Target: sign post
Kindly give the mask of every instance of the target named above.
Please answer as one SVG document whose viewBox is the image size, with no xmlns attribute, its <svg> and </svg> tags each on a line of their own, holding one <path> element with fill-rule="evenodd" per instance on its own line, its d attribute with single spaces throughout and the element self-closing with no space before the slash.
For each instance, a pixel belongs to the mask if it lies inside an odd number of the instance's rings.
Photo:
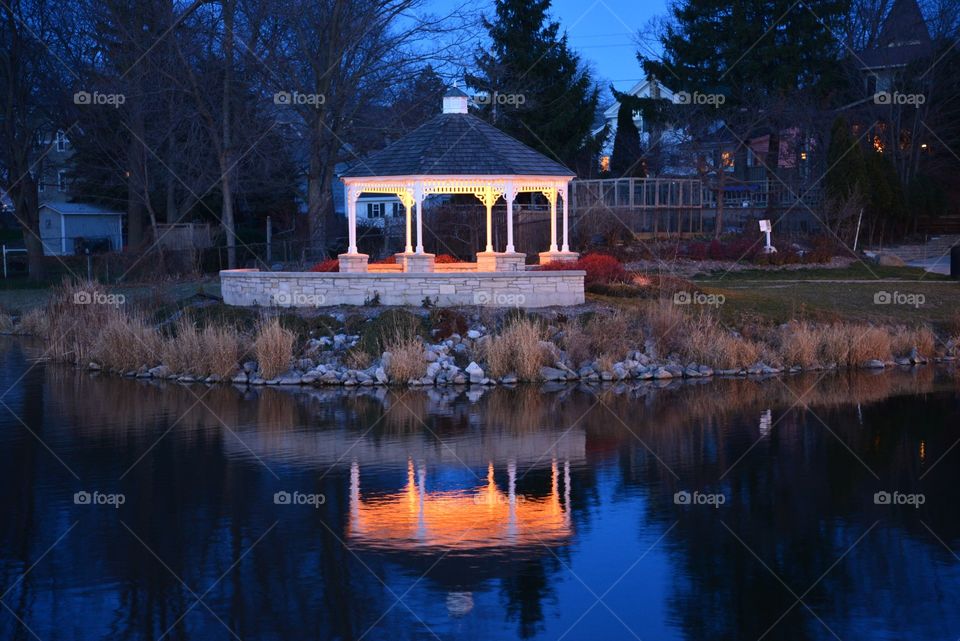
<svg viewBox="0 0 960 641">
<path fill-rule="evenodd" d="M 765 245 L 763 249 L 764 253 L 768 254 L 777 252 L 775 247 L 771 243 L 771 238 L 772 228 L 771 221 L 767 219 L 759 220 L 760 231 L 765 234 Z"/>
</svg>

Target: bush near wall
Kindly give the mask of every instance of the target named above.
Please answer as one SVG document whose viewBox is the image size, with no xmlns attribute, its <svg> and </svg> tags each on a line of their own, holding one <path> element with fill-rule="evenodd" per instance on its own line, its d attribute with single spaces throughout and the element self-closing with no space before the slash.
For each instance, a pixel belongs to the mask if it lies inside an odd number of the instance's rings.
<svg viewBox="0 0 960 641">
<path fill-rule="evenodd" d="M 607 254 L 599 253 L 590 253 L 580 258 L 576 261 L 564 262 L 550 262 L 541 266 L 539 270 L 548 271 L 582 270 L 586 272 L 584 282 L 586 286 L 601 284 L 607 284 L 630 281 L 630 277 L 619 260 Z"/>
</svg>

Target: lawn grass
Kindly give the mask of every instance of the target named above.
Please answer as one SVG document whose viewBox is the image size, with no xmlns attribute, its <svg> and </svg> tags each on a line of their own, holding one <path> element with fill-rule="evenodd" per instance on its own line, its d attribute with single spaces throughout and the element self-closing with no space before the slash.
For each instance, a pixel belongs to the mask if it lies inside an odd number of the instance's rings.
<svg viewBox="0 0 960 641">
<path fill-rule="evenodd" d="M 717 272 L 695 277 L 696 282 L 719 282 L 730 283 L 746 281 L 843 280 L 910 280 L 939 281 L 950 280 L 949 276 L 927 272 L 920 267 L 890 267 L 856 262 L 847 267 L 831 268 L 812 266 L 808 268 L 791 270 L 754 269 L 726 272 Z"/>
<path fill-rule="evenodd" d="M 819 267 L 788 271 L 760 269 L 698 277 L 692 279 L 691 288 L 706 294 L 722 295 L 724 303 L 715 310 L 721 320 L 734 327 L 750 321 L 784 323 L 792 320 L 865 322 L 914 325 L 921 323 L 932 323 L 941 327 L 955 321 L 960 311 L 960 284 L 944 276 L 925 272 L 919 268 L 866 266 L 858 263 L 846 268 L 830 269 Z M 880 292 L 921 297 L 923 305 L 895 304 L 878 304 L 875 300 Z M 627 308 L 639 304 L 636 299 L 588 294 L 589 300 Z M 686 310 L 696 313 L 697 305 L 691 305 Z"/>
<path fill-rule="evenodd" d="M 140 301 L 156 299 L 158 296 L 173 304 L 180 302 L 201 293 L 205 295 L 220 296 L 220 287 L 218 279 L 202 279 L 198 280 L 156 285 L 137 285 L 106 286 L 111 293 L 122 294 L 126 297 L 128 304 L 135 304 Z M 6 288 L 0 288 L 0 308 L 10 313 L 17 314 L 46 305 L 53 290 L 51 286 L 29 287 L 24 279 L 16 279 Z"/>
</svg>

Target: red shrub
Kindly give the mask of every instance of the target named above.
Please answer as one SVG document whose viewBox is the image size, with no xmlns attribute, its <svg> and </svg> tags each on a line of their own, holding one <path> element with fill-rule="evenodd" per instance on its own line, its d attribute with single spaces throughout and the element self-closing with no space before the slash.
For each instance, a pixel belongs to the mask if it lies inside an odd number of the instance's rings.
<svg viewBox="0 0 960 641">
<path fill-rule="evenodd" d="M 435 264 L 446 264 L 462 262 L 457 258 L 449 254 L 440 254 L 435 256 Z"/>
<path fill-rule="evenodd" d="M 384 258 L 374 261 L 369 264 L 396 264 L 396 255 L 392 254 Z"/>
<path fill-rule="evenodd" d="M 312 266 L 308 271 L 313 272 L 339 272 L 339 263 L 338 259 L 332 258 L 323 261 Z"/>
<path fill-rule="evenodd" d="M 695 242 L 689 245 L 686 249 L 686 254 L 689 259 L 701 261 L 707 259 L 709 246 L 707 243 Z"/>
<path fill-rule="evenodd" d="M 584 280 L 585 285 L 604 284 L 619 282 L 627 282 L 629 278 L 620 261 L 610 255 L 598 253 L 590 253 L 573 262 L 552 262 L 542 265 L 539 269 L 545 271 L 585 270 L 586 274 Z"/>
</svg>

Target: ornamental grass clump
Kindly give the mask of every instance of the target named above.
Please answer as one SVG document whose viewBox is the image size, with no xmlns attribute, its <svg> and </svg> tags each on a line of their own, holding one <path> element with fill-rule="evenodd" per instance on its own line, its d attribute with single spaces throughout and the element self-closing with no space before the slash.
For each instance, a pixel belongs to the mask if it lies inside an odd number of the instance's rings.
<svg viewBox="0 0 960 641">
<path fill-rule="evenodd" d="M 65 281 L 54 289 L 46 309 L 47 324 L 48 354 L 52 360 L 77 363 L 86 366 L 92 359 L 93 351 L 99 340 L 102 326 L 117 314 L 123 299 L 108 293 L 100 283 L 86 281 Z"/>
<path fill-rule="evenodd" d="M 544 338 L 544 328 L 536 319 L 519 318 L 505 327 L 499 334 L 491 336 L 484 344 L 485 360 L 490 377 L 499 378 L 513 373 L 521 381 L 534 381 L 540 379 L 540 370 L 546 364 L 547 356 L 540 341 Z"/>
<path fill-rule="evenodd" d="M 786 367 L 800 367 L 806 369 L 814 368 L 819 366 L 820 348 L 822 336 L 820 331 L 807 323 L 793 322 L 778 329 L 774 339 L 778 355 Z"/>
<path fill-rule="evenodd" d="M 397 331 L 391 336 L 386 337 L 384 344 L 385 350 L 390 353 L 390 357 L 386 372 L 390 380 L 396 383 L 405 383 L 410 380 L 423 378 L 426 374 L 427 366 L 424 344 L 418 335 L 411 331 Z"/>
<path fill-rule="evenodd" d="M 203 348 L 200 333 L 194 323 L 184 315 L 177 320 L 172 335 L 168 336 L 163 343 L 161 350 L 161 361 L 172 373 L 183 375 L 193 375 L 200 376 L 205 374 L 202 370 Z"/>
<path fill-rule="evenodd" d="M 275 317 L 268 320 L 261 320 L 257 325 L 253 351 L 258 364 L 261 377 L 268 380 L 275 378 L 289 370 L 293 355 L 293 349 L 296 338 L 294 333 L 284 328 Z"/>
<path fill-rule="evenodd" d="M 713 318 L 707 315 L 703 315 L 685 326 L 684 342 L 679 350 L 685 359 L 698 364 L 704 364 L 720 370 L 744 369 L 758 363 L 764 355 L 764 347 L 755 341 L 744 338 L 719 325 Z"/>
<path fill-rule="evenodd" d="M 161 337 L 154 326 L 139 314 L 129 315 L 118 309 L 112 308 L 102 314 L 97 336 L 90 350 L 90 359 L 104 368 L 121 372 L 136 371 L 143 367 L 149 368 L 160 362 L 162 349 Z"/>
<path fill-rule="evenodd" d="M 567 324 L 563 336 L 563 345 L 571 362 L 577 365 L 594 358 L 612 363 L 623 360 L 642 337 L 642 332 L 633 332 L 628 316 L 620 311 L 610 314 L 597 314 L 579 318 Z"/>
<path fill-rule="evenodd" d="M 938 342 L 936 336 L 928 327 L 922 326 L 915 327 L 897 326 L 891 332 L 892 353 L 896 357 L 908 357 L 915 348 L 920 356 L 931 357 L 935 355 Z"/>
<path fill-rule="evenodd" d="M 214 326 L 206 326 L 200 336 L 202 360 L 205 373 L 222 380 L 230 378 L 239 370 L 239 362 L 244 352 L 242 336 L 235 328 L 227 326 L 222 327 Z"/>
</svg>

